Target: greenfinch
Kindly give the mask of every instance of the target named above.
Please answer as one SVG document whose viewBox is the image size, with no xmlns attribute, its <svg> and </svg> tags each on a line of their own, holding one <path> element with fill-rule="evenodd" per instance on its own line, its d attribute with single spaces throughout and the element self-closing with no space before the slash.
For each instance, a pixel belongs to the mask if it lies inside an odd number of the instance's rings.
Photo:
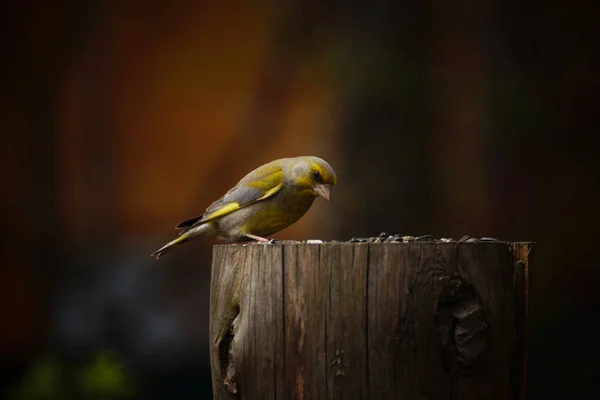
<svg viewBox="0 0 600 400">
<path fill-rule="evenodd" d="M 292 158 L 283 158 L 272 161 L 253 170 L 244 177 L 231 189 L 207 208 L 204 214 L 178 223 L 175 228 L 181 230 L 178 238 L 166 244 L 150 256 L 159 259 L 175 247 L 199 236 L 213 235 L 222 240 L 241 242 L 253 240 L 263 243 L 270 242 L 265 237 L 273 234 L 295 223 L 308 211 L 316 197 L 320 196 L 329 201 L 332 189 L 336 183 L 336 174 L 330 165 L 322 159 L 314 156 L 304 156 Z"/>
</svg>

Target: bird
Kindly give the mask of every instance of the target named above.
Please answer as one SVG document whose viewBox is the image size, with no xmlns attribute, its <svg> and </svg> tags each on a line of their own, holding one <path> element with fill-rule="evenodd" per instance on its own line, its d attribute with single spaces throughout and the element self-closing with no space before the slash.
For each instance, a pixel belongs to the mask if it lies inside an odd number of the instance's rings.
<svg viewBox="0 0 600 400">
<path fill-rule="evenodd" d="M 337 179 L 335 171 L 324 159 L 314 156 L 300 156 L 276 159 L 261 166 L 248 173 L 232 188 L 206 208 L 204 214 L 178 223 L 174 228 L 180 231 L 177 238 L 169 242 L 150 255 L 158 260 L 174 248 L 194 238 L 202 236 L 215 236 L 221 240 L 236 242 L 255 241 L 261 243 L 270 243 L 266 238 L 297 222 L 309 209 L 318 196 L 328 201 Z"/>
</svg>

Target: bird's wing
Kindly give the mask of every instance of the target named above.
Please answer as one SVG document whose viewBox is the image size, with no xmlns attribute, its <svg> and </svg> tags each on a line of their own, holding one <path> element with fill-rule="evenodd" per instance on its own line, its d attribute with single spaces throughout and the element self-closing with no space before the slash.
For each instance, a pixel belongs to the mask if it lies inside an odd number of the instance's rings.
<svg viewBox="0 0 600 400">
<path fill-rule="evenodd" d="M 270 197 L 277 193 L 283 185 L 283 171 L 280 165 L 274 164 L 268 164 L 253 171 L 240 180 L 236 186 L 231 189 L 207 208 L 203 216 L 190 219 L 180 223 L 175 227 L 178 229 L 187 228 L 219 218 L 252 204 Z"/>
</svg>

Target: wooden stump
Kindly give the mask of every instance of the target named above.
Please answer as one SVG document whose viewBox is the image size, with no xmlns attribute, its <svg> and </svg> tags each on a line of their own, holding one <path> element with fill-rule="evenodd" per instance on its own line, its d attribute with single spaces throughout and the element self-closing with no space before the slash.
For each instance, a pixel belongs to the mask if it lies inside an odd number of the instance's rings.
<svg viewBox="0 0 600 400">
<path fill-rule="evenodd" d="M 436 242 L 218 245 L 214 247 L 211 284 L 210 323 L 212 385 L 215 399 L 412 399 L 512 399 L 525 398 L 530 243 L 488 242 Z"/>
</svg>

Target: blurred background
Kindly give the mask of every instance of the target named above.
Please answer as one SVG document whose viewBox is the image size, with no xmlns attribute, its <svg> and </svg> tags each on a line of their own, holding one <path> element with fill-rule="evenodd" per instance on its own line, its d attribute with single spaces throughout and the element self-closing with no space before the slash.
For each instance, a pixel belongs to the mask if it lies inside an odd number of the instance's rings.
<svg viewBox="0 0 600 400">
<path fill-rule="evenodd" d="M 1 202 L 3 248 L 0 275 L 0 391 L 6 399 L 166 399 L 211 398 L 208 346 L 208 317 L 211 250 L 217 239 L 208 238 L 183 246 L 157 262 L 148 255 L 176 235 L 174 224 L 198 214 L 252 169 L 275 158 L 311 154 L 326 158 L 338 173 L 338 184 L 329 203 L 319 200 L 300 222 L 276 235 L 278 239 L 347 240 L 355 236 L 373 236 L 382 232 L 459 238 L 465 234 L 514 241 L 535 241 L 532 276 L 528 398 L 589 398 L 600 374 L 597 330 L 599 265 L 593 240 L 599 224 L 599 149 L 592 137 L 598 134 L 598 62 L 592 42 L 596 20 L 583 2 L 463 1 L 266 1 L 62 1 L 3 2 L 0 9 L 2 54 L 0 104 L 1 157 L 4 180 Z"/>
</svg>

